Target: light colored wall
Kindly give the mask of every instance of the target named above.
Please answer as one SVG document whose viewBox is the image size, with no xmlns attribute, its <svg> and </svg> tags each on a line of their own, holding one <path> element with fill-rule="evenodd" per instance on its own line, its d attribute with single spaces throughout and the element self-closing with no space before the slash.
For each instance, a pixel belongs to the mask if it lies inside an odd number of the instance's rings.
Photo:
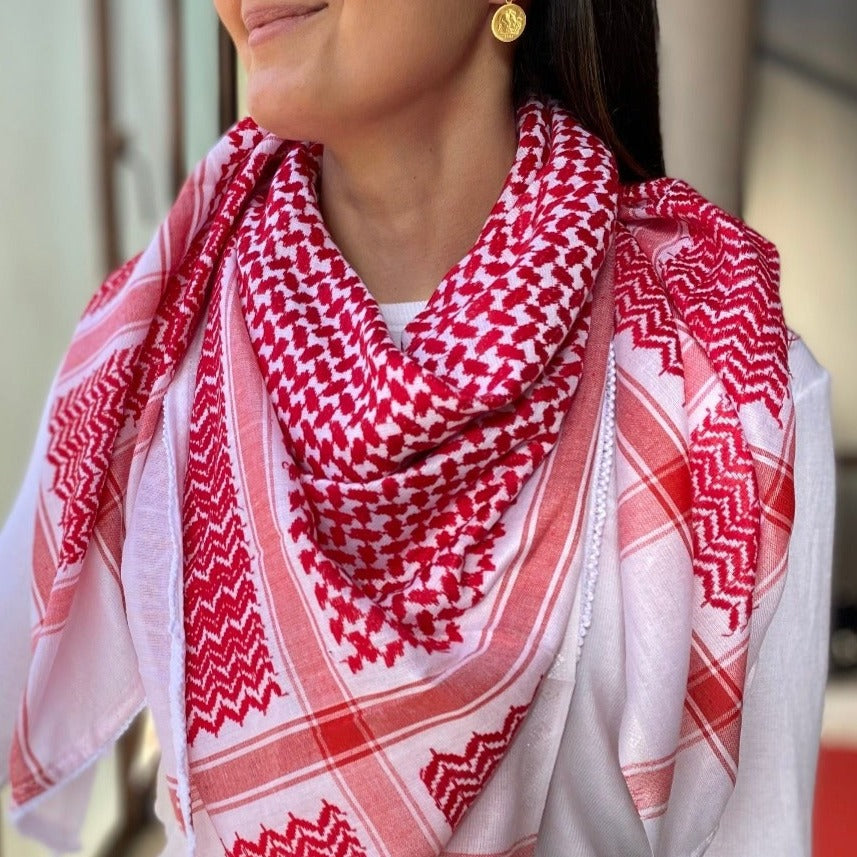
<svg viewBox="0 0 857 857">
<path fill-rule="evenodd" d="M 90 27 L 85 0 L 31 0 L 27 3 L 4 4 L 0 40 L 3 72 L 0 76 L 0 120 L 3 126 L 0 155 L 0 364 L 5 368 L 0 379 L 0 517 L 4 517 L 23 470 L 45 394 L 76 319 L 98 276 L 99 239 L 96 226 L 91 132 L 94 101 L 88 82 L 91 74 L 86 47 Z"/>
<path fill-rule="evenodd" d="M 111 0 L 114 66 L 113 84 L 116 94 L 114 108 L 117 124 L 129 142 L 126 155 L 121 161 L 117 171 L 121 237 L 121 256 L 130 257 L 145 246 L 170 204 L 172 195 L 168 170 L 171 139 L 170 105 L 168 101 L 169 73 L 167 30 L 167 2 L 141 3 L 137 0 Z"/>
<path fill-rule="evenodd" d="M 80 312 L 103 276 L 96 188 L 95 92 L 91 45 L 93 25 L 87 0 L 30 0 L 26 3 L 4 4 L 0 36 L 0 121 L 4 130 L 0 142 L 0 364 L 6 368 L 0 380 L 0 521 L 5 517 L 24 470 L 45 395 Z M 113 4 L 117 17 L 117 55 L 123 58 L 122 70 L 114 82 L 122 124 L 133 140 L 134 159 L 119 171 L 124 253 L 130 255 L 146 244 L 172 199 L 167 180 L 166 65 L 162 6 L 124 0 Z M 188 70 L 186 78 L 188 111 L 186 157 L 190 165 L 206 152 L 217 137 L 216 17 L 209 1 L 186 0 L 184 17 Z"/>
<path fill-rule="evenodd" d="M 186 115 L 185 138 L 185 159 L 188 170 L 206 154 L 219 135 L 218 120 L 218 20 L 211 0 L 184 0 L 182 16 L 186 57 L 185 70 L 185 103 Z"/>
<path fill-rule="evenodd" d="M 687 180 L 704 195 L 730 211 L 739 212 L 741 207 L 742 144 L 748 81 L 750 74 L 756 0 L 658 0 L 661 36 L 659 56 L 661 69 L 662 116 L 666 165 L 669 174 Z"/>
<path fill-rule="evenodd" d="M 761 29 L 763 43 L 766 49 L 773 50 L 807 64 L 823 73 L 857 86 L 857 3 L 852 0 L 762 0 Z"/>
</svg>

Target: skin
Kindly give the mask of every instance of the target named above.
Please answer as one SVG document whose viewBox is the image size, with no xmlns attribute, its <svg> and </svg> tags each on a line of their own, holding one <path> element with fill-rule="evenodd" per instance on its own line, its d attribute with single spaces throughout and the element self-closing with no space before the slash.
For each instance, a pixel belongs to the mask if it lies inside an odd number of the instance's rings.
<svg viewBox="0 0 857 857">
<path fill-rule="evenodd" d="M 247 70 L 249 110 L 259 124 L 283 138 L 318 141 L 324 144 L 320 191 L 321 209 L 328 229 L 342 252 L 378 302 L 424 300 L 430 296 L 449 269 L 471 249 L 497 199 L 515 157 L 517 143 L 512 93 L 513 45 L 495 40 L 489 27 L 498 0 L 432 0 L 431 4 L 399 0 L 327 0 L 326 8 L 297 27 L 251 48 L 240 11 L 291 0 L 215 0 L 214 4 Z"/>
</svg>

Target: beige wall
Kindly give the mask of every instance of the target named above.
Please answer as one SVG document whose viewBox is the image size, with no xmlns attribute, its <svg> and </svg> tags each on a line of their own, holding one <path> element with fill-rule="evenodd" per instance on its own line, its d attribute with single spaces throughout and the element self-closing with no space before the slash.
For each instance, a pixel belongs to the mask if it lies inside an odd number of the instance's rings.
<svg viewBox="0 0 857 857">
<path fill-rule="evenodd" d="M 89 27 L 84 0 L 32 0 L 4 6 L 0 46 L 4 72 L 0 77 L 0 113 L 4 130 L 0 155 L 0 319 L 0 365 L 5 367 L 0 384 L 0 438 L 0 518 L 5 514 L 24 467 L 47 388 L 80 309 L 98 277 L 98 236 L 94 209 L 90 122 L 94 101 L 86 83 L 91 75 L 86 48 Z"/>
<path fill-rule="evenodd" d="M 6 366 L 0 385 L 0 449 L 0 517 L 4 517 L 23 472 L 46 391 L 79 312 L 98 277 L 98 235 L 94 209 L 90 119 L 95 105 L 87 83 L 91 74 L 86 48 L 89 26 L 85 0 L 32 0 L 25 4 L 5 4 L 0 39 L 3 73 L 0 77 L 0 113 L 4 129 L 0 162 L 0 313 L 0 365 Z M 0 822 L 0 846 L 3 857 L 42 857 L 50 852 L 16 837 L 3 818 Z M 97 841 L 103 827 L 95 816 L 86 836 Z M 0 800 L 5 808 L 7 796 L 4 792 Z"/>
<path fill-rule="evenodd" d="M 741 209 L 741 155 L 748 79 L 751 72 L 751 57 L 756 1 L 752 0 L 658 0 L 661 32 L 660 53 L 663 127 L 666 163 L 669 174 L 689 180 L 701 193 L 736 214 Z"/>
</svg>

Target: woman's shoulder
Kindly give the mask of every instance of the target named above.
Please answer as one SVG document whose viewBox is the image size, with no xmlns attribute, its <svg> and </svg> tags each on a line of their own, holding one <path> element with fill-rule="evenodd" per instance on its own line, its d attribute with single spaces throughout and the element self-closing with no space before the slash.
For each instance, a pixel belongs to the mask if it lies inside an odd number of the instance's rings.
<svg viewBox="0 0 857 857">
<path fill-rule="evenodd" d="M 766 317 L 783 316 L 779 301 L 780 257 L 774 244 L 738 217 L 713 203 L 683 180 L 665 177 L 622 187 L 618 219 L 648 257 L 659 277 L 675 296 L 682 296 L 691 305 L 708 306 L 720 312 L 726 308 L 761 309 Z M 785 324 L 779 323 L 780 333 L 785 336 Z"/>
<path fill-rule="evenodd" d="M 708 251 L 712 254 L 712 262 L 726 257 L 738 262 L 744 254 L 756 258 L 771 266 L 774 277 L 779 273 L 778 267 L 779 259 L 774 245 L 739 217 L 714 203 L 684 180 L 670 177 L 660 177 L 646 181 L 622 186 L 620 197 L 620 219 L 633 231 L 652 229 L 664 232 L 666 227 L 673 227 L 683 240 L 674 242 L 674 248 L 696 253 Z"/>
<path fill-rule="evenodd" d="M 792 332 L 790 336 L 790 343 L 788 355 L 792 394 L 795 403 L 812 399 L 827 408 L 828 405 L 830 382 L 830 374 L 817 360 L 805 342 L 799 335 Z"/>
</svg>

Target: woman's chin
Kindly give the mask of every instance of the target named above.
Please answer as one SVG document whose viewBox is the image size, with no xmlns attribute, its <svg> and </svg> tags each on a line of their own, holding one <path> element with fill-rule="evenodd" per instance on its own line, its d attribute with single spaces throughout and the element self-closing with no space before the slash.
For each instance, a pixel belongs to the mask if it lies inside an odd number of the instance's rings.
<svg viewBox="0 0 857 857">
<path fill-rule="evenodd" d="M 312 139 L 308 132 L 313 125 L 313 99 L 309 99 L 300 87 L 285 85 L 281 80 L 274 84 L 252 79 L 248 82 L 247 97 L 248 112 L 257 124 L 266 130 L 285 139 L 301 140 Z"/>
</svg>

